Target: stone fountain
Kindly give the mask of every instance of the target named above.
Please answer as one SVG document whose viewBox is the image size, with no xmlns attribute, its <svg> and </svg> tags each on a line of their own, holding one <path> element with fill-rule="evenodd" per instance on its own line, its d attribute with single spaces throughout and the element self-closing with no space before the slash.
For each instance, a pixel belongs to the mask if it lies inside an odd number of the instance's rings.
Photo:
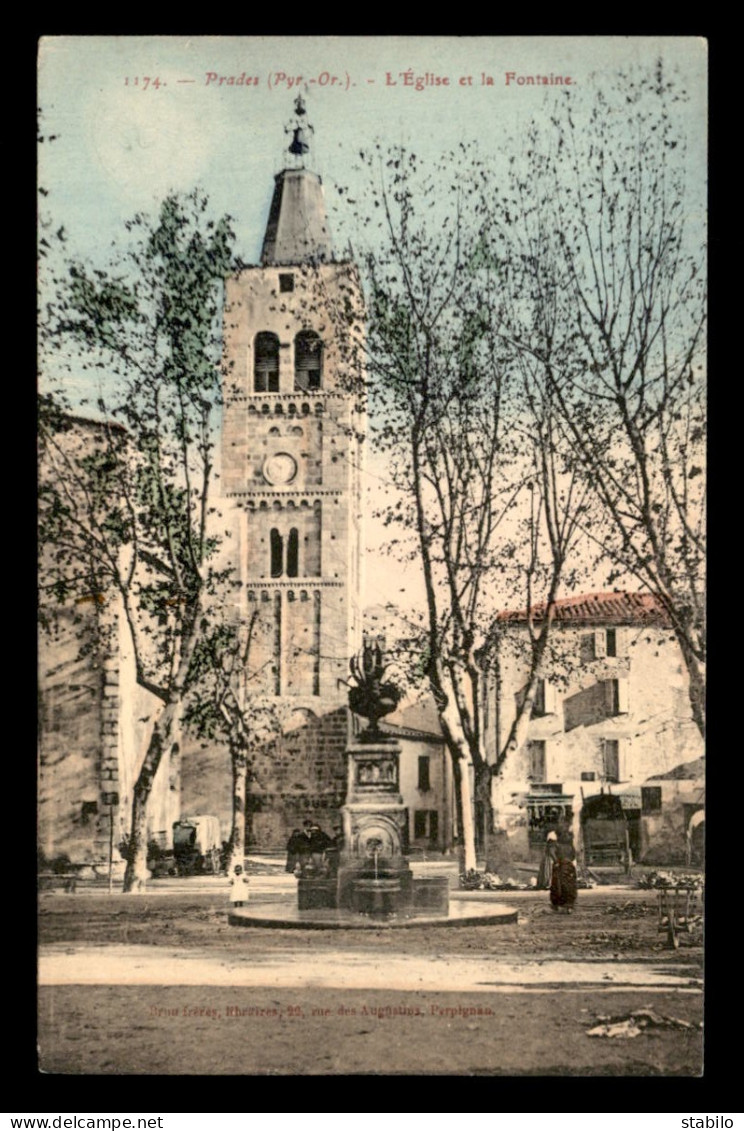
<svg viewBox="0 0 744 1131">
<path fill-rule="evenodd" d="M 451 908 L 447 876 L 415 877 L 404 855 L 406 811 L 400 791 L 400 744 L 380 730 L 379 720 L 396 709 L 402 693 L 388 678 L 380 645 L 366 642 L 361 655 L 352 659 L 349 704 L 354 713 L 367 721 L 367 727 L 346 747 L 347 790 L 342 812 L 343 841 L 335 846 L 333 863 L 315 871 L 308 867 L 297 880 L 297 906 L 251 902 L 230 912 L 229 921 L 233 926 L 326 929 L 357 927 L 459 926 L 517 922 L 517 910 L 504 905 L 458 898 L 456 893 Z"/>
<path fill-rule="evenodd" d="M 395 684 L 386 679 L 387 670 L 379 644 L 366 643 L 360 656 L 351 660 L 352 685 L 349 692 L 349 704 L 355 714 L 367 720 L 367 726 L 347 748 L 347 784 L 346 801 L 342 808 L 343 844 L 338 856 L 338 870 L 334 878 L 298 880 L 298 908 L 304 910 L 326 907 L 377 918 L 410 917 L 423 910 L 428 915 L 448 915 L 449 892 L 446 878 L 415 879 L 403 852 L 407 814 L 400 791 L 400 744 L 380 731 L 379 720 L 397 707 L 401 694 Z"/>
</svg>

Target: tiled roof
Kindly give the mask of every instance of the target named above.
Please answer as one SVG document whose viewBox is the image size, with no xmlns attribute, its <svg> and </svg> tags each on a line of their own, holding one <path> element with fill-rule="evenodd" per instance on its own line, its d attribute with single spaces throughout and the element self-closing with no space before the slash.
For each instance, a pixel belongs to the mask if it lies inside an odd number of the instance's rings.
<svg viewBox="0 0 744 1131">
<path fill-rule="evenodd" d="M 380 720 L 379 728 L 382 733 L 395 737 L 415 739 L 420 741 L 438 744 L 444 744 L 444 738 L 442 734 L 401 725 Z"/>
<path fill-rule="evenodd" d="M 554 605 L 554 619 L 556 623 L 584 626 L 634 624 L 648 624 L 669 627 L 670 621 L 658 598 L 651 593 L 627 592 L 602 592 L 604 593 L 583 594 L 557 600 Z M 496 621 L 520 623 L 527 621 L 527 609 L 517 611 L 505 610 L 496 615 Z M 538 621 L 544 617 L 546 605 L 534 606 L 533 616 Z"/>
<path fill-rule="evenodd" d="M 419 737 L 441 742 L 443 738 L 438 713 L 432 696 L 428 695 L 411 703 L 404 701 L 391 715 L 380 721 L 380 727 L 384 732 L 387 727 L 408 737 L 414 738 Z"/>
</svg>

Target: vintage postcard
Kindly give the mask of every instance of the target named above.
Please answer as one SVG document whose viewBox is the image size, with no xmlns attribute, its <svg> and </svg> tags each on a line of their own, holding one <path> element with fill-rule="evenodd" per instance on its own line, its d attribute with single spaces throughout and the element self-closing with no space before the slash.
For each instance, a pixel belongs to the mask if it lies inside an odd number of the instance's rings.
<svg viewBox="0 0 744 1131">
<path fill-rule="evenodd" d="M 705 835 L 706 41 L 692 37 L 308 37 L 48 36 L 39 42 L 39 1070 L 53 1075 L 701 1075 Z"/>
</svg>

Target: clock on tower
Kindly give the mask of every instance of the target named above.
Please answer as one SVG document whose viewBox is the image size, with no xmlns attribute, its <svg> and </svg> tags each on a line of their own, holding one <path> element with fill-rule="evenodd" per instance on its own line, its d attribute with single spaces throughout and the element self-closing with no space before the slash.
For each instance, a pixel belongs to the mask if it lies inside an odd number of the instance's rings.
<svg viewBox="0 0 744 1131">
<path fill-rule="evenodd" d="M 277 174 L 259 266 L 245 268 L 227 281 L 224 335 L 225 387 L 222 451 L 222 488 L 234 519 L 236 558 L 243 614 L 257 609 L 260 631 L 255 633 L 250 668 L 261 671 L 262 690 L 288 697 L 320 714 L 344 703 L 349 657 L 360 648 L 361 501 L 360 465 L 363 422 L 359 357 L 363 341 L 362 294 L 355 264 L 334 258 L 320 177 L 305 166 L 310 128 L 304 121 L 304 104 L 298 98 L 288 166 Z"/>
</svg>

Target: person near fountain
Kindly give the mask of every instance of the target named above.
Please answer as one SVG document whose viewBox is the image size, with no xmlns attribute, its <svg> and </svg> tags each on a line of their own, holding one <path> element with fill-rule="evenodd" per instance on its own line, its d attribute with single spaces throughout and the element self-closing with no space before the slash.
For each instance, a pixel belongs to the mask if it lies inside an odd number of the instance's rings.
<svg viewBox="0 0 744 1131">
<path fill-rule="evenodd" d="M 340 861 L 340 854 L 343 848 L 344 840 L 342 826 L 337 825 L 332 828 L 334 833 L 329 846 L 326 850 L 326 860 L 328 864 L 330 874 L 334 876 L 337 875 Z"/>
<path fill-rule="evenodd" d="M 299 865 L 304 848 L 302 831 L 298 828 L 294 828 L 286 846 L 287 858 L 285 869 L 287 873 L 294 873 Z"/>
<path fill-rule="evenodd" d="M 550 890 L 550 900 L 554 911 L 562 910 L 569 914 L 573 911 L 577 896 L 578 884 L 577 871 L 575 862 L 576 855 L 572 840 L 556 840 L 555 845 L 556 858 L 553 866 Z"/>
<path fill-rule="evenodd" d="M 303 875 L 310 870 L 311 866 L 312 822 L 309 820 L 304 820 L 302 830 L 296 841 L 296 865 L 299 866 L 300 873 Z"/>
<path fill-rule="evenodd" d="M 537 888 L 541 890 L 550 890 L 554 864 L 556 860 L 556 843 L 558 839 L 556 831 L 550 831 L 547 836 L 542 858 L 538 872 L 537 883 Z"/>
<path fill-rule="evenodd" d="M 245 875 L 241 865 L 235 865 L 233 872 L 233 876 L 229 879 L 230 889 L 230 902 L 233 907 L 242 907 L 248 900 L 249 894 L 248 890 L 249 886 L 248 878 Z"/>
<path fill-rule="evenodd" d="M 332 843 L 331 838 L 321 829 L 319 825 L 314 823 L 310 828 L 310 839 L 309 844 L 310 862 L 316 874 L 322 874 L 327 868 L 326 851 L 331 847 Z"/>
</svg>

